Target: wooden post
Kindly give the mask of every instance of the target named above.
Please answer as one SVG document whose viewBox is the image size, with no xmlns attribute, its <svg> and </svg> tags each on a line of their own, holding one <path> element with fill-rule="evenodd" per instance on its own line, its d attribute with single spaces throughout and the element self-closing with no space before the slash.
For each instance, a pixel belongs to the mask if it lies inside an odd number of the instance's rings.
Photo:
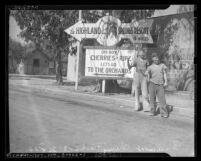
<svg viewBox="0 0 201 161">
<path fill-rule="evenodd" d="M 81 50 L 80 47 L 80 42 L 78 42 L 77 47 L 77 54 L 76 67 L 76 77 L 75 86 L 75 90 L 79 89 L 78 88 L 79 74 L 79 64 L 80 50 Z M 79 10 L 79 21 L 81 21 L 82 17 L 82 10 Z"/>
<path fill-rule="evenodd" d="M 105 93 L 105 86 L 106 80 L 102 80 L 102 93 Z"/>
</svg>

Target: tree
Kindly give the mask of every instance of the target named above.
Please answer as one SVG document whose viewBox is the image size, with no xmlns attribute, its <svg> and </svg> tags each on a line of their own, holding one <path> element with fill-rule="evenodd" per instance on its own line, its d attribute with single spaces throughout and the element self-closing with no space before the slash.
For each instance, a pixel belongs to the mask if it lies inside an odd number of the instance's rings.
<svg viewBox="0 0 201 161">
<path fill-rule="evenodd" d="M 182 5 L 177 9 L 179 14 L 160 18 L 160 17 L 155 19 L 153 26 L 153 32 L 152 34 L 158 35 L 157 45 L 161 58 L 162 59 L 166 60 L 166 64 L 169 68 L 171 74 L 171 71 L 177 70 L 177 74 L 173 76 L 175 80 L 173 82 L 173 78 L 169 78 L 172 79 L 171 83 L 175 90 L 183 91 L 188 90 L 193 91 L 194 89 L 193 85 L 194 83 L 193 61 L 194 49 L 194 16 L 193 12 L 187 12 L 190 11 L 186 7 L 188 6 Z M 187 58 L 182 58 L 183 56 L 182 55 L 186 56 L 187 54 L 190 59 L 186 61 L 181 59 L 185 59 Z"/>
<path fill-rule="evenodd" d="M 19 64 L 21 59 L 23 59 L 23 58 L 25 54 L 25 49 L 24 45 L 23 47 L 21 43 L 16 41 L 9 37 L 9 60 L 10 58 L 9 65 L 9 72 L 11 72 L 15 73 L 17 69 L 17 64 Z"/>
<path fill-rule="evenodd" d="M 58 84 L 61 85 L 63 84 L 62 75 L 61 57 L 61 53 L 66 53 L 67 55 L 69 51 L 68 48 L 71 43 L 70 39 L 69 41 L 70 36 L 65 33 L 64 30 L 72 25 L 77 21 L 78 17 L 78 12 L 75 10 L 13 10 L 12 12 L 11 10 L 11 15 L 15 18 L 22 31 L 20 34 L 21 37 L 25 38 L 25 41 L 31 41 L 35 43 L 36 45 L 40 46 L 42 45 L 44 41 L 48 41 L 48 45 L 47 48 L 53 50 L 55 55 L 54 56 L 56 63 L 56 79 Z"/>
</svg>

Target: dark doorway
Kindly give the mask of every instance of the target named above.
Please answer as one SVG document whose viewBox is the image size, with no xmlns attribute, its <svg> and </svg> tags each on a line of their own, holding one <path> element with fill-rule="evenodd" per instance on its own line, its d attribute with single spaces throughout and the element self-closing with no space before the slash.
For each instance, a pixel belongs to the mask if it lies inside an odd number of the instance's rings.
<svg viewBox="0 0 201 161">
<path fill-rule="evenodd" d="M 34 74 L 39 74 L 40 70 L 39 72 L 40 64 L 40 60 L 38 59 L 34 59 L 33 62 L 33 74 L 36 75 Z"/>
</svg>

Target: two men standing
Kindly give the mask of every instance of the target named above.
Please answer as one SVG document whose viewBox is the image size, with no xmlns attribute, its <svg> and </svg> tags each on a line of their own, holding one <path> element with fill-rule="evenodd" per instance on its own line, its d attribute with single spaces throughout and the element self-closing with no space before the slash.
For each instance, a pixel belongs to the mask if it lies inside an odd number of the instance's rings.
<svg viewBox="0 0 201 161">
<path fill-rule="evenodd" d="M 152 54 L 152 65 L 149 66 L 149 63 L 143 50 L 139 51 L 138 56 L 133 58 L 129 63 L 128 59 L 127 64 L 129 69 L 132 67 L 136 67 L 136 71 L 134 74 L 133 82 L 133 86 L 135 93 L 135 110 L 139 111 L 141 108 L 140 99 L 140 95 L 139 91 L 141 88 L 142 98 L 143 111 L 150 111 L 152 116 L 156 115 L 156 106 L 155 108 L 156 102 L 156 95 L 157 97 L 159 102 L 159 106 L 161 117 L 165 117 L 166 118 L 169 116 L 166 103 L 165 96 L 164 87 L 167 86 L 167 82 L 166 71 L 167 67 L 163 64 L 159 62 L 158 55 L 155 53 Z M 148 92 L 148 88 L 149 90 L 149 95 Z M 149 105 L 149 101 L 150 99 L 150 103 Z"/>
</svg>

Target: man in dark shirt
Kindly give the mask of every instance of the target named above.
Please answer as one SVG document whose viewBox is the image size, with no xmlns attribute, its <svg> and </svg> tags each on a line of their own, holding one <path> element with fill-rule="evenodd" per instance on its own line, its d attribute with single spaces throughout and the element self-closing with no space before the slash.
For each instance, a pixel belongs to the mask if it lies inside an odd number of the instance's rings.
<svg viewBox="0 0 201 161">
<path fill-rule="evenodd" d="M 141 107 L 140 106 L 140 101 L 139 97 L 140 97 L 139 93 L 139 89 L 141 89 L 142 97 L 142 101 L 143 109 L 146 113 L 146 111 L 150 111 L 149 108 L 148 97 L 147 80 L 145 73 L 148 65 L 149 65 L 148 60 L 146 58 L 144 51 L 140 50 L 142 51 L 139 51 L 138 56 L 133 58 L 130 62 L 127 59 L 127 63 L 129 70 L 132 67 L 136 67 L 136 72 L 134 73 L 133 80 L 133 85 L 135 93 L 135 110 L 138 111 L 139 111 Z"/>
</svg>

